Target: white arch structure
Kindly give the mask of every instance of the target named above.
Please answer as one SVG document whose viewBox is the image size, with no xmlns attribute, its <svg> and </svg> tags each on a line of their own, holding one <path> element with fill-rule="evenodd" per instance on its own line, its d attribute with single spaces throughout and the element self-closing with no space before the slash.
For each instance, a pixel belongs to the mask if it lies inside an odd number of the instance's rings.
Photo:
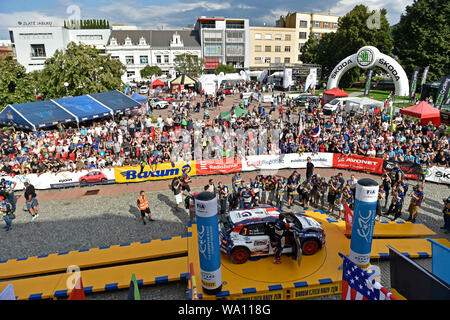
<svg viewBox="0 0 450 320">
<path fill-rule="evenodd" d="M 372 46 L 365 46 L 358 50 L 358 52 L 342 60 L 332 71 L 328 80 L 327 87 L 327 91 L 338 86 L 340 80 L 345 72 L 354 67 L 359 67 L 365 69 L 369 69 L 375 67 L 379 67 L 385 70 L 393 80 L 395 85 L 395 96 L 409 96 L 409 82 L 406 73 L 399 63 L 389 56 L 382 53 L 376 48 Z"/>
</svg>

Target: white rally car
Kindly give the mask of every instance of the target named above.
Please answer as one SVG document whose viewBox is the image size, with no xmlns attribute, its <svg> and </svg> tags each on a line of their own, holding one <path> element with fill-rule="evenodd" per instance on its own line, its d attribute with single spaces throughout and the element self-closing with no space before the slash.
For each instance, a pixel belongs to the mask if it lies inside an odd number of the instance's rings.
<svg viewBox="0 0 450 320">
<path fill-rule="evenodd" d="M 277 208 L 269 207 L 257 208 L 231 211 L 225 219 L 225 221 L 220 222 L 220 247 L 221 251 L 229 255 L 233 263 L 241 264 L 247 261 L 249 257 L 270 255 L 274 255 L 274 231 L 273 226 L 278 219 L 280 212 Z M 301 213 L 287 213 L 283 212 L 287 222 L 293 225 L 290 232 L 284 237 L 285 241 L 284 247 L 282 253 L 291 253 L 296 254 L 299 247 L 302 249 L 302 254 L 307 255 L 311 255 L 315 253 L 323 247 L 325 243 L 325 234 L 323 229 L 317 221 Z"/>
</svg>

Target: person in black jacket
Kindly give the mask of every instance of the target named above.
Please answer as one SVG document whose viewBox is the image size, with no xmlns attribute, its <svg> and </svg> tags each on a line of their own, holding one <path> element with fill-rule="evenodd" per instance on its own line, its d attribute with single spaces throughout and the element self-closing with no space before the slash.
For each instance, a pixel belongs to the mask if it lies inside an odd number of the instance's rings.
<svg viewBox="0 0 450 320">
<path fill-rule="evenodd" d="M 36 198 L 36 195 L 34 186 L 32 185 L 27 181 L 26 182 L 25 180 L 24 185 L 26 189 L 25 190 L 24 196 L 26 201 L 26 207 L 27 209 L 30 213 L 32 217 L 31 216 L 31 221 L 33 221 L 39 216 L 38 211 L 37 205 L 38 205 Z"/>
<path fill-rule="evenodd" d="M 311 176 L 312 177 L 314 169 L 314 166 L 312 162 L 311 163 L 311 158 L 309 157 L 307 157 L 306 174 L 306 180 L 310 180 Z"/>
</svg>

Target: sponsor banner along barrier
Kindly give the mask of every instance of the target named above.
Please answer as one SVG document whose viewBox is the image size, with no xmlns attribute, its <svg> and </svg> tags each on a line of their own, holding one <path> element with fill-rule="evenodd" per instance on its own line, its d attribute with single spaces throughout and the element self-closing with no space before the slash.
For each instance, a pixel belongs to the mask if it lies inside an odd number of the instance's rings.
<svg viewBox="0 0 450 320">
<path fill-rule="evenodd" d="M 383 159 L 379 158 L 368 157 L 356 155 L 352 155 L 334 154 L 333 157 L 333 163 L 332 167 L 335 168 L 346 169 L 358 171 L 362 171 L 377 174 L 382 174 L 383 168 Z"/>
<path fill-rule="evenodd" d="M 141 166 L 120 167 L 97 170 L 85 170 L 74 172 L 51 173 L 10 176 L 1 176 L 7 180 L 16 182 L 15 190 L 24 190 L 24 181 L 28 180 L 37 190 L 62 188 L 79 186 L 81 181 L 85 178 L 86 184 L 105 183 L 123 183 L 170 179 L 176 176 L 181 176 L 183 167 L 188 168 L 188 176 L 224 174 L 245 171 L 290 169 L 299 169 L 306 168 L 307 158 L 309 157 L 316 168 L 338 168 L 380 174 L 391 171 L 394 167 L 395 161 L 384 160 L 379 158 L 366 157 L 354 155 L 348 156 L 330 153 L 306 153 L 300 154 L 266 155 L 250 156 L 240 159 L 216 159 L 185 162 L 177 162 L 173 167 L 171 163 L 165 163 L 152 166 L 145 166 L 141 173 Z M 450 184 L 450 168 L 434 166 L 428 169 L 425 180 L 442 184 Z M 400 162 L 400 167 L 405 174 L 405 178 L 417 179 L 417 175 L 420 171 L 420 165 L 406 162 Z M 106 178 L 106 182 L 101 181 Z"/>
<path fill-rule="evenodd" d="M 195 161 L 196 173 L 198 175 L 205 175 L 224 174 L 238 172 L 242 172 L 242 164 L 241 159 L 213 159 L 211 160 L 203 160 Z"/>
<path fill-rule="evenodd" d="M 110 168 L 111 169 L 93 170 L 84 170 L 75 172 L 71 172 L 49 173 L 39 174 L 18 175 L 13 177 L 7 176 L 2 176 L 7 180 L 16 182 L 15 190 L 25 190 L 24 182 L 27 180 L 38 190 L 57 188 L 71 187 L 80 185 L 80 181 L 86 180 L 86 184 L 102 183 L 102 180 L 106 182 L 115 182 L 114 169 Z"/>
<path fill-rule="evenodd" d="M 189 176 L 196 176 L 196 167 L 194 161 L 190 162 L 182 162 L 170 163 L 163 163 L 155 165 L 150 166 L 146 165 L 142 171 L 140 166 L 118 167 L 114 168 L 115 179 L 117 183 L 144 182 L 142 181 L 171 179 L 175 177 L 181 176 L 183 173 L 183 169 L 187 168 Z"/>
<path fill-rule="evenodd" d="M 409 179 L 417 179 L 419 174 L 420 174 L 421 170 L 420 166 L 418 164 L 409 162 L 401 162 L 388 160 L 384 160 L 383 163 L 383 173 L 392 171 L 395 166 L 395 163 L 398 163 L 400 168 L 404 173 L 405 177 Z"/>
<path fill-rule="evenodd" d="M 430 181 L 439 183 L 444 184 L 450 184 L 450 168 L 434 166 L 428 169 L 427 172 L 425 179 L 426 181 Z"/>
<path fill-rule="evenodd" d="M 333 164 L 333 153 L 306 153 L 300 154 L 294 153 L 292 154 L 270 155 L 259 155 L 242 158 L 242 171 L 267 170 L 274 170 L 290 168 L 296 169 L 299 168 L 306 168 L 307 160 L 309 156 L 314 166 L 318 168 L 331 168 Z"/>
</svg>

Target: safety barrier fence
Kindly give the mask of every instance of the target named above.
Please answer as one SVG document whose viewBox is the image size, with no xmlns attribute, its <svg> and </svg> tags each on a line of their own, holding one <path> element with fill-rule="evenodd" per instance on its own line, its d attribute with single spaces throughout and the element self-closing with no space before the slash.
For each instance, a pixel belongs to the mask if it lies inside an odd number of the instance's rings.
<svg viewBox="0 0 450 320">
<path fill-rule="evenodd" d="M 73 187 L 94 184 L 121 183 L 127 183 L 169 179 L 182 175 L 185 170 L 189 176 L 224 174 L 238 172 L 263 171 L 285 169 L 301 169 L 306 168 L 308 156 L 316 168 L 334 168 L 365 172 L 380 175 L 393 169 L 396 161 L 384 160 L 380 158 L 330 153 L 292 153 L 290 154 L 268 155 L 253 155 L 238 159 L 216 159 L 169 163 L 162 163 L 144 167 L 136 166 L 118 167 L 105 169 L 85 170 L 74 172 L 68 172 L 21 175 L 13 176 L 4 176 L 5 179 L 16 182 L 15 190 L 24 190 L 24 181 L 28 180 L 35 188 L 40 190 L 45 189 Z M 428 168 L 425 180 L 442 184 L 450 184 L 450 168 L 433 166 Z M 407 178 L 416 180 L 421 171 L 420 165 L 409 162 L 398 162 L 400 167 Z"/>
</svg>

